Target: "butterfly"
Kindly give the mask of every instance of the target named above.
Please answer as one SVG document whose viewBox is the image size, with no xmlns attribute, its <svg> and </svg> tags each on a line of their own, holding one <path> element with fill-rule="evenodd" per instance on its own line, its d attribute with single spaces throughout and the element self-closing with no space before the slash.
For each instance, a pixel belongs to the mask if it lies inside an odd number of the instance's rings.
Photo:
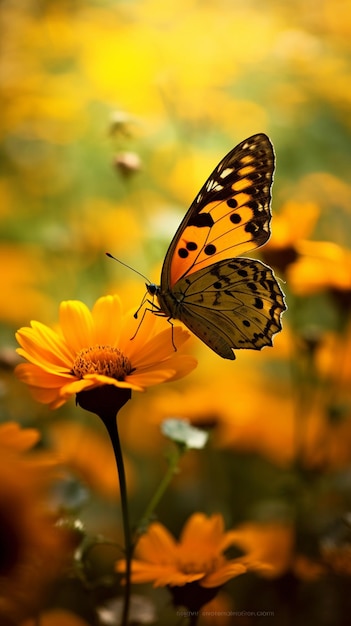
<svg viewBox="0 0 351 626">
<path fill-rule="evenodd" d="M 268 137 L 261 133 L 253 135 L 236 146 L 222 159 L 203 186 L 185 215 L 167 251 L 162 268 L 160 285 L 147 284 L 148 294 L 157 298 L 158 307 L 152 299 L 153 312 L 180 321 L 212 350 L 223 358 L 235 360 L 234 349 L 258 349 L 271 344 L 273 335 L 281 330 L 281 315 L 286 308 L 283 294 L 271 268 L 260 261 L 238 256 L 265 244 L 270 236 L 271 210 L 270 206 L 275 157 L 273 147 Z"/>
</svg>

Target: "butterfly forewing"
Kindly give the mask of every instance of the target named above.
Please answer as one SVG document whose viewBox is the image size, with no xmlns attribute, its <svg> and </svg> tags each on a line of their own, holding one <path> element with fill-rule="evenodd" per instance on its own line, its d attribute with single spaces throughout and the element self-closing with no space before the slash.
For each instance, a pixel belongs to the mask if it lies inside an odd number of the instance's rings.
<svg viewBox="0 0 351 626">
<path fill-rule="evenodd" d="M 220 162 L 204 185 L 185 216 L 169 248 L 163 266 L 161 278 L 161 291 L 174 286 L 181 277 L 189 275 L 213 263 L 245 253 L 264 244 L 270 236 L 270 225 L 271 213 L 270 208 L 271 190 L 274 168 L 274 153 L 272 144 L 265 134 L 257 134 L 240 143 Z"/>
</svg>

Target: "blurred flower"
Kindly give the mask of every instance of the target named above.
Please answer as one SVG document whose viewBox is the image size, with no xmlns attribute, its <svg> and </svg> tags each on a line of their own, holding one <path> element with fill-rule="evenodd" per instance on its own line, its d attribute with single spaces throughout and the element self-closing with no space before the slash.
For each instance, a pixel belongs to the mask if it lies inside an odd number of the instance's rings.
<svg viewBox="0 0 351 626">
<path fill-rule="evenodd" d="M 286 277 L 286 281 L 293 293 L 299 296 L 315 294 L 324 291 L 329 291 L 342 306 L 351 304 L 351 251 L 331 241 L 316 241 L 308 239 L 317 223 L 320 212 L 320 206 L 314 202 L 305 202 L 289 201 L 283 206 L 281 211 L 274 219 L 274 226 L 271 239 L 262 250 L 262 258 L 270 265 L 274 267 Z"/>
<path fill-rule="evenodd" d="M 315 365 L 320 376 L 326 381 L 333 381 L 339 391 L 342 390 L 344 394 L 350 393 L 351 373 L 351 321 L 349 321 L 342 333 L 332 332 L 324 333 L 323 340 L 319 342 L 315 354 Z"/>
<path fill-rule="evenodd" d="M 281 377 L 278 383 L 271 380 L 257 369 L 251 367 L 251 371 L 238 372 L 235 383 L 235 396 L 233 400 L 233 382 L 232 375 L 223 371 L 221 376 L 217 378 L 192 381 L 183 390 L 171 389 L 166 395 L 162 390 L 153 402 L 153 420 L 162 420 L 164 415 L 172 413 L 190 420 L 191 424 L 198 427 L 211 430 L 213 444 L 216 448 L 259 454 L 279 465 L 288 465 L 295 455 L 294 405 L 291 399 L 291 385 Z M 250 356 L 246 363 L 253 363 Z"/>
<path fill-rule="evenodd" d="M 345 305 L 351 306 L 351 251 L 341 247 L 334 242 L 322 241 L 302 241 L 297 245 L 298 258 L 294 264 L 290 267 L 287 279 L 294 293 L 300 296 L 313 294 L 323 291 L 328 291 L 344 309 Z"/>
<path fill-rule="evenodd" d="M 270 565 L 270 567 L 262 568 L 260 574 L 265 577 L 272 578 L 280 576 L 286 572 L 290 567 L 294 553 L 295 535 L 294 527 L 291 524 L 275 522 L 269 523 L 247 522 L 231 532 L 235 544 L 246 552 L 250 553 L 251 557 L 264 562 Z"/>
<path fill-rule="evenodd" d="M 73 395 L 107 385 L 119 389 L 143 391 L 147 387 L 163 382 L 178 379 L 190 372 L 196 366 L 196 359 L 174 351 L 173 342 L 179 349 L 189 336 L 188 332 L 177 326 L 161 331 L 162 320 L 153 314 L 145 315 L 140 326 L 131 313 L 123 315 L 119 296 L 105 296 L 97 300 L 91 311 L 81 301 L 63 301 L 60 306 L 60 328 L 56 331 L 39 322 L 33 321 L 31 327 L 21 328 L 15 335 L 21 347 L 17 350 L 19 354 L 28 360 L 29 364 L 20 364 L 16 369 L 17 376 L 27 384 L 36 400 L 48 404 L 54 409 L 65 403 Z"/>
<path fill-rule="evenodd" d="M 274 216 L 272 236 L 262 250 L 262 257 L 264 261 L 275 268 L 283 274 L 289 269 L 290 265 L 296 262 L 300 255 L 299 244 L 310 235 L 317 221 L 320 211 L 318 204 L 311 202 L 306 202 L 288 201 L 282 207 L 279 213 Z M 300 219 L 295 219 L 297 214 Z"/>
<path fill-rule="evenodd" d="M 0 315 L 0 321 L 15 324 L 20 323 L 24 316 L 31 316 L 42 310 L 51 310 L 51 299 L 44 293 L 43 288 L 47 285 L 48 277 L 48 269 L 45 263 L 43 252 L 36 248 L 25 245 L 18 245 L 1 243 L 0 248 L 0 265 L 7 268 L 2 279 L 2 299 Z"/>
<path fill-rule="evenodd" d="M 140 538 L 136 548 L 135 557 L 132 562 L 132 582 L 136 583 L 153 582 L 155 587 L 163 586 L 180 587 L 196 582 L 202 588 L 219 588 L 230 579 L 244 573 L 250 569 L 262 569 L 266 565 L 250 555 L 228 560 L 223 553 L 231 546 L 237 544 L 236 533 L 231 531 L 225 532 L 223 518 L 219 513 L 208 517 L 201 513 L 195 513 L 189 518 L 182 531 L 181 536 L 178 543 L 163 525 L 157 522 L 150 525 L 145 535 Z M 117 570 L 122 573 L 125 569 L 125 562 L 121 560 L 117 565 Z"/>
<path fill-rule="evenodd" d="M 40 613 L 40 626 L 90 626 L 90 624 L 74 613 L 63 609 L 58 608 L 49 610 Z M 37 626 L 39 621 L 35 618 L 36 619 L 29 619 L 19 625 L 21 626 Z"/>
<path fill-rule="evenodd" d="M 237 545 L 244 551 L 249 551 L 252 557 L 267 564 L 267 568 L 261 568 L 258 572 L 259 576 L 269 579 L 275 579 L 283 576 L 288 572 L 294 572 L 296 576 L 303 580 L 314 580 L 319 577 L 325 572 L 325 568 L 317 561 L 310 558 L 303 554 L 296 554 L 296 528 L 289 522 L 272 521 L 270 522 L 246 522 L 235 529 L 232 533 Z"/>
<path fill-rule="evenodd" d="M 55 423 L 51 423 L 49 427 L 49 438 L 53 445 L 55 452 L 59 455 L 60 459 L 68 469 L 72 471 L 87 485 L 89 489 L 109 500 L 114 500 L 119 497 L 119 489 L 116 471 L 116 463 L 110 443 L 97 429 L 91 427 L 66 420 L 60 420 Z M 132 492 L 135 481 L 135 477 L 131 463 L 124 454 L 124 461 L 126 468 L 128 492 Z"/>
<path fill-rule="evenodd" d="M 33 428 L 22 429 L 18 423 L 14 422 L 6 422 L 1 424 L 0 425 L 0 445 L 15 452 L 23 452 L 33 447 L 40 439 L 40 432 Z"/>
<path fill-rule="evenodd" d="M 30 614 L 35 609 L 49 585 L 59 573 L 68 553 L 67 535 L 54 525 L 55 520 L 53 514 L 49 512 L 46 500 L 47 493 L 50 482 L 55 476 L 56 462 L 51 456 L 44 459 L 40 453 L 24 454 L 35 443 L 39 435 L 34 429 L 22 430 L 15 423 L 7 423 L 0 426 L 0 586 L 0 620 L 12 619 L 17 624 L 19 620 Z"/>
</svg>

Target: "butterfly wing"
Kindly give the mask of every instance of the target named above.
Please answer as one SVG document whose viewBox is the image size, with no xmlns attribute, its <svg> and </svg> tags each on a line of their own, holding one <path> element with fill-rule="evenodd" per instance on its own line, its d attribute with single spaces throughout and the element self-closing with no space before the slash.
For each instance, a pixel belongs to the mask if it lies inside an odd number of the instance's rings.
<svg viewBox="0 0 351 626">
<path fill-rule="evenodd" d="M 271 215 L 270 204 L 275 159 L 272 144 L 265 134 L 257 134 L 240 143 L 220 162 L 204 185 L 183 219 L 169 247 L 162 269 L 160 288 L 153 285 L 148 286 L 150 294 L 157 295 L 161 312 L 170 318 L 179 319 L 208 346 L 223 358 L 234 359 L 233 349 L 240 348 L 260 349 L 264 346 L 272 344 L 272 336 L 281 329 L 280 317 L 285 308 L 284 297 L 271 269 L 259 261 L 237 257 L 264 244 L 269 239 Z"/>
<path fill-rule="evenodd" d="M 270 208 L 271 192 L 274 168 L 274 151 L 269 138 L 264 134 L 256 134 L 242 142 L 226 155 L 215 169 L 202 188 L 183 219 L 173 239 L 166 255 L 161 274 L 161 293 L 171 288 L 183 277 L 187 276 L 223 259 L 237 256 L 264 244 L 269 239 L 271 214 Z"/>
<path fill-rule="evenodd" d="M 260 261 L 243 258 L 234 258 L 213 264 L 179 280 L 174 289 L 159 296 L 161 307 L 171 312 L 173 317 L 180 320 L 207 345 L 223 358 L 236 359 L 232 349 L 238 348 L 259 349 L 267 345 L 272 345 L 272 336 L 281 330 L 281 314 L 285 309 L 284 297 L 271 269 Z"/>
</svg>

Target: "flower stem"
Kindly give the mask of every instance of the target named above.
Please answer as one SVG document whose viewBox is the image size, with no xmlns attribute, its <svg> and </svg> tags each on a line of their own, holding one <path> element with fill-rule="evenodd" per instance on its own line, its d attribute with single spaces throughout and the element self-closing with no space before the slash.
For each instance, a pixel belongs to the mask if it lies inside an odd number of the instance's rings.
<svg viewBox="0 0 351 626">
<path fill-rule="evenodd" d="M 181 446 L 177 446 L 175 452 L 169 456 L 169 464 L 167 470 L 149 503 L 146 508 L 137 525 L 137 534 L 139 534 L 149 523 L 153 513 L 159 502 L 163 496 L 174 475 L 178 470 L 178 464 L 180 459 L 185 451 L 185 449 Z"/>
<path fill-rule="evenodd" d="M 131 561 L 134 547 L 132 541 L 129 519 L 129 512 L 126 481 L 125 471 L 122 452 L 117 423 L 117 418 L 103 420 L 109 435 L 113 448 L 119 480 L 122 514 L 124 537 L 124 544 L 126 563 L 123 614 L 122 612 L 121 626 L 127 626 L 128 622 L 131 590 Z"/>
<path fill-rule="evenodd" d="M 122 615 L 121 626 L 127 626 L 128 622 L 131 588 L 131 561 L 134 548 L 132 540 L 129 519 L 126 479 L 122 452 L 119 435 L 117 421 L 118 412 L 126 403 L 131 397 L 131 389 L 127 388 L 119 388 L 112 385 L 98 386 L 86 391 L 79 392 L 76 397 L 77 404 L 84 409 L 94 413 L 101 419 L 105 426 L 109 435 L 113 448 L 119 481 L 124 537 L 124 546 L 126 562 L 125 589 L 123 611 Z"/>
</svg>

